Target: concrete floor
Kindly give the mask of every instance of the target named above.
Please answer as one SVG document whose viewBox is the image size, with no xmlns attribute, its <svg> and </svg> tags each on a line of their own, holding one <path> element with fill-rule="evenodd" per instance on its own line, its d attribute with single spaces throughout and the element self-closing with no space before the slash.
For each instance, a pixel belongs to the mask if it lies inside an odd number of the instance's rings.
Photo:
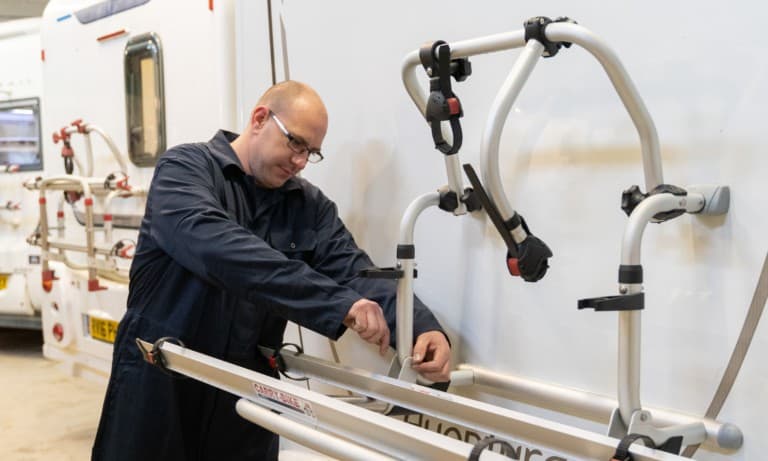
<svg viewBox="0 0 768 461">
<path fill-rule="evenodd" d="M 80 461 L 90 459 L 90 450 L 95 434 L 106 384 L 68 376 L 42 356 L 42 334 L 38 331 L 17 330 L 0 328 L 0 460 L 25 461 L 45 460 L 49 461 Z"/>
</svg>

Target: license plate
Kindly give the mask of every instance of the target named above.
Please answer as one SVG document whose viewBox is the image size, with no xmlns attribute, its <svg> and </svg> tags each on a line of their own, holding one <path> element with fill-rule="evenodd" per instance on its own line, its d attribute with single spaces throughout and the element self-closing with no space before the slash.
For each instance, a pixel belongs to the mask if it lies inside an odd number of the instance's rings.
<svg viewBox="0 0 768 461">
<path fill-rule="evenodd" d="M 7 288 L 8 275 L 2 274 L 0 274 L 0 290 L 3 290 Z"/>
<path fill-rule="evenodd" d="M 90 336 L 94 339 L 110 343 L 114 343 L 119 322 L 116 321 L 89 316 L 89 330 Z"/>
</svg>

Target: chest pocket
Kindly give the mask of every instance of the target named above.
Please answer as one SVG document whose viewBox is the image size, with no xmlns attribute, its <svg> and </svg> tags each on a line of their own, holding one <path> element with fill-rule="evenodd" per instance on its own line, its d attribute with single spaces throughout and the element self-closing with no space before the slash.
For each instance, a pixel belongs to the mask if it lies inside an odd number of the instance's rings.
<svg viewBox="0 0 768 461">
<path fill-rule="evenodd" d="M 307 230 L 295 231 L 290 235 L 282 236 L 277 239 L 273 239 L 273 247 L 290 259 L 301 260 L 308 263 L 312 261 L 317 247 L 317 235 L 314 230 L 308 229 Z"/>
</svg>

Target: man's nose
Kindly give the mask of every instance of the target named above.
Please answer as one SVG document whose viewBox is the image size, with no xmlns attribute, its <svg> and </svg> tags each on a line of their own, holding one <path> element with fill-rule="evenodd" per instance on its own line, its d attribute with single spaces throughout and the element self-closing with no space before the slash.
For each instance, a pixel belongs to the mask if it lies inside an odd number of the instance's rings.
<svg viewBox="0 0 768 461">
<path fill-rule="evenodd" d="M 303 152 L 301 153 L 293 153 L 292 157 L 291 158 L 291 162 L 297 167 L 301 169 L 305 167 L 308 162 L 308 154 L 307 152 Z"/>
</svg>

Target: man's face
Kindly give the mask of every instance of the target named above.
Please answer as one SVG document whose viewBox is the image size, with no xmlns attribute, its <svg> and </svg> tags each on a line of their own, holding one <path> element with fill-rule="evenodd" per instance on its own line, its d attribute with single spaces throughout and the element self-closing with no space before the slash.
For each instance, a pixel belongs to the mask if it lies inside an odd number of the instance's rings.
<svg viewBox="0 0 768 461">
<path fill-rule="evenodd" d="M 258 114 L 260 124 L 251 140 L 248 159 L 250 170 L 259 185 L 268 188 L 279 188 L 289 179 L 305 168 L 308 162 L 307 151 L 296 146 L 302 146 L 312 150 L 319 150 L 325 135 L 327 127 L 327 119 L 324 113 L 310 107 L 303 107 L 297 105 L 283 113 L 273 114 L 265 109 L 263 114 Z M 283 131 L 275 117 L 281 122 L 288 134 Z M 293 149 L 289 144 L 290 138 L 293 138 Z"/>
</svg>

